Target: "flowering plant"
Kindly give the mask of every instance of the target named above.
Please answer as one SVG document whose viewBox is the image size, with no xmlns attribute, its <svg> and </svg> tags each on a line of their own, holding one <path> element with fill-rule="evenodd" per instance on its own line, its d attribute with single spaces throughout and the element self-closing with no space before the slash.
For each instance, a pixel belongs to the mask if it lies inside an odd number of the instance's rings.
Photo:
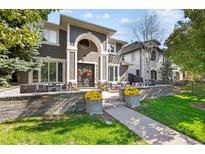
<svg viewBox="0 0 205 154">
<path fill-rule="evenodd" d="M 124 95 L 127 96 L 134 96 L 139 94 L 139 90 L 133 87 L 126 87 L 124 91 Z"/>
<path fill-rule="evenodd" d="M 86 76 L 91 77 L 92 75 L 92 71 L 90 70 L 86 70 L 85 73 Z"/>
<path fill-rule="evenodd" d="M 94 90 L 90 91 L 89 91 L 85 93 L 85 99 L 88 101 L 97 101 L 102 100 L 102 96 L 101 92 Z"/>
<path fill-rule="evenodd" d="M 78 71 L 78 75 L 81 75 L 79 76 L 83 75 L 83 73 L 81 69 L 76 70 Z"/>
</svg>

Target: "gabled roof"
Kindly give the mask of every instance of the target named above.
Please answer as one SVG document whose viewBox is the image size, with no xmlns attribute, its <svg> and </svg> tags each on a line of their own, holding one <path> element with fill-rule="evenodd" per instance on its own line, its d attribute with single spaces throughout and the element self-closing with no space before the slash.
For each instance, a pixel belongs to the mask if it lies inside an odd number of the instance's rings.
<svg viewBox="0 0 205 154">
<path fill-rule="evenodd" d="M 66 23 L 68 23 L 72 25 L 76 26 L 90 30 L 98 32 L 105 34 L 107 34 L 109 36 L 113 35 L 113 34 L 117 31 L 106 27 L 105 27 L 98 25 L 85 21 L 74 18 L 63 14 L 61 14 L 60 17 L 60 25 L 62 25 Z"/>
<path fill-rule="evenodd" d="M 121 40 L 113 38 L 109 38 L 109 41 L 117 42 L 118 43 L 122 43 L 120 44 L 125 45 L 129 43 L 126 41 Z"/>
<path fill-rule="evenodd" d="M 138 50 L 144 48 L 145 44 L 146 43 L 151 42 L 155 42 L 158 46 L 155 46 L 152 48 L 156 48 L 158 51 L 163 52 L 163 50 L 158 47 L 160 45 L 162 44 L 157 40 L 153 39 L 154 40 L 151 40 L 143 42 L 139 42 L 137 41 L 127 45 L 128 46 L 125 46 L 122 48 L 121 55 L 124 55 Z"/>
</svg>

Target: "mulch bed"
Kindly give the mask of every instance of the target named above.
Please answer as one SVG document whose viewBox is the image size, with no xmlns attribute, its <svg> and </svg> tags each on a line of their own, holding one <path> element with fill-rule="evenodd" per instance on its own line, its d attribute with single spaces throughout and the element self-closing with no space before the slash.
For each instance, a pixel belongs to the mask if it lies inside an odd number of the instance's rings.
<svg viewBox="0 0 205 154">
<path fill-rule="evenodd" d="M 205 103 L 199 102 L 192 102 L 192 107 L 194 107 L 200 109 L 205 110 Z"/>
</svg>

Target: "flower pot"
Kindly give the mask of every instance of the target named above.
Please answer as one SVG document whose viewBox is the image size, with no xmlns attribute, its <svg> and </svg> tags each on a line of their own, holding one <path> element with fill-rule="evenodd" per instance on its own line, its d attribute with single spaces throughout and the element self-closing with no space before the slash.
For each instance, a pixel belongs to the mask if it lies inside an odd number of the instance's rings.
<svg viewBox="0 0 205 154">
<path fill-rule="evenodd" d="M 125 101 L 126 105 L 132 108 L 139 106 L 140 106 L 140 99 L 138 95 L 134 95 L 136 96 L 125 96 Z"/>
<path fill-rule="evenodd" d="M 124 88 L 121 88 L 119 91 L 119 100 L 123 102 L 125 101 Z"/>
<path fill-rule="evenodd" d="M 102 110 L 102 100 L 98 101 L 86 101 L 86 112 L 91 115 L 96 114 L 102 114 L 103 113 Z"/>
</svg>

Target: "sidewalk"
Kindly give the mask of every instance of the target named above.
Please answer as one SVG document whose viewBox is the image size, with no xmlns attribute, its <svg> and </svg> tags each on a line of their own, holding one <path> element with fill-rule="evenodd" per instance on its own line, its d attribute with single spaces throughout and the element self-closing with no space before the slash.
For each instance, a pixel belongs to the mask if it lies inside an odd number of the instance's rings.
<svg viewBox="0 0 205 154">
<path fill-rule="evenodd" d="M 107 108 L 103 109 L 110 115 L 125 125 L 131 130 L 142 138 L 146 140 L 149 144 L 164 145 L 166 144 L 171 145 L 185 145 L 200 144 L 200 143 L 176 131 L 162 124 L 143 115 L 128 108 L 124 106 L 119 106 L 115 107 Z"/>
</svg>

